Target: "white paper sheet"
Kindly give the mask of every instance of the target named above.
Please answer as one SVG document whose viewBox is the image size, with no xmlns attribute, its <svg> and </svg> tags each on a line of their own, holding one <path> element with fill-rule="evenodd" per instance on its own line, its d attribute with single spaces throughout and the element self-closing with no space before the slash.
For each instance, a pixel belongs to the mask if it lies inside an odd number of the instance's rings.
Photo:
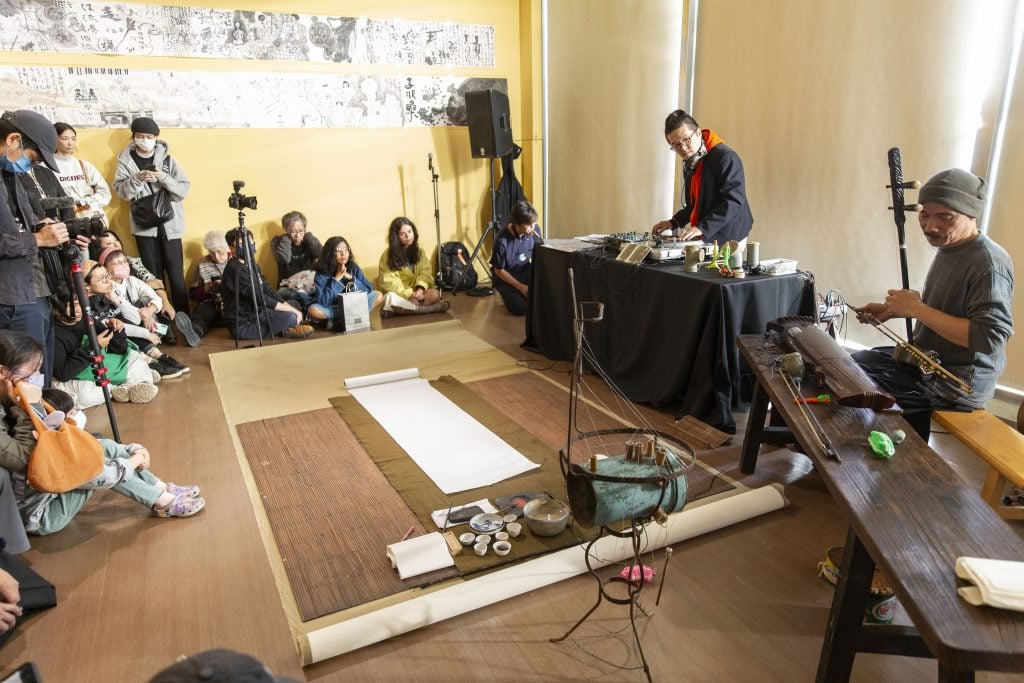
<svg viewBox="0 0 1024 683">
<path fill-rule="evenodd" d="M 515 564 L 507 568 L 426 594 L 416 598 L 313 631 L 306 635 L 309 661 L 303 661 L 304 666 L 320 661 L 549 585 L 587 571 L 584 547 L 580 545 Z M 701 504 L 697 503 L 669 517 L 668 527 L 648 526 L 649 550 L 653 551 L 784 507 L 788 504 L 780 485 L 775 484 Z M 594 568 L 623 560 L 633 552 L 629 540 L 606 536 L 595 543 L 590 560 Z M 551 625 L 549 635 L 557 635 L 564 629 L 562 625 Z"/>
<path fill-rule="evenodd" d="M 495 435 L 422 379 L 400 379 L 418 373 L 414 368 L 368 377 L 346 379 L 346 388 L 444 493 L 449 494 L 492 484 L 539 467 Z"/>
<path fill-rule="evenodd" d="M 393 567 L 397 569 L 402 580 L 425 573 L 454 565 L 454 560 L 442 535 L 437 532 L 432 532 L 387 546 L 387 555 Z"/>
</svg>

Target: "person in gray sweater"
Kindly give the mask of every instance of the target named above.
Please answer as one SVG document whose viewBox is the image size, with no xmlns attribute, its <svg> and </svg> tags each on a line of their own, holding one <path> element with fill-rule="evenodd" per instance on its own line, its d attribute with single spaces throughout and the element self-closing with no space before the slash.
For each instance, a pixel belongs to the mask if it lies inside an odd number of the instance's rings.
<svg viewBox="0 0 1024 683">
<path fill-rule="evenodd" d="M 873 349 L 852 355 L 903 406 L 905 418 L 926 441 L 929 437 L 931 412 L 936 408 L 982 408 L 994 395 L 997 381 L 1005 366 L 1005 345 L 1013 332 L 1012 313 L 1014 279 L 1012 261 L 1005 250 L 979 231 L 977 222 L 985 203 L 987 188 L 984 180 L 962 169 L 949 169 L 936 174 L 921 188 L 919 222 L 925 237 L 938 251 L 926 277 L 922 292 L 911 290 L 890 290 L 883 303 L 873 302 L 857 308 L 858 319 L 866 323 L 871 317 L 880 322 L 900 317 L 916 319 L 913 342 L 917 348 L 936 352 L 944 368 L 971 386 L 972 394 L 957 390 L 952 383 L 939 379 L 924 380 L 915 370 L 893 363 L 891 349 Z"/>
</svg>

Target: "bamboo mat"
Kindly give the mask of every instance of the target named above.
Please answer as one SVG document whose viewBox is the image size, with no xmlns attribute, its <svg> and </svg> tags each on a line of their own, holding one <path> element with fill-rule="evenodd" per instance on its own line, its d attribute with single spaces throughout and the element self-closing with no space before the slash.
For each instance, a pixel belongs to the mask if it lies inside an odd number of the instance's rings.
<svg viewBox="0 0 1024 683">
<path fill-rule="evenodd" d="M 425 530 L 373 462 L 367 457 L 335 410 L 330 408 L 238 425 L 238 433 L 265 508 L 302 621 L 331 614 L 412 588 L 431 584 L 459 575 L 454 567 L 401 581 L 385 556 L 385 546 L 402 538 L 410 526 L 420 535 Z"/>
</svg>

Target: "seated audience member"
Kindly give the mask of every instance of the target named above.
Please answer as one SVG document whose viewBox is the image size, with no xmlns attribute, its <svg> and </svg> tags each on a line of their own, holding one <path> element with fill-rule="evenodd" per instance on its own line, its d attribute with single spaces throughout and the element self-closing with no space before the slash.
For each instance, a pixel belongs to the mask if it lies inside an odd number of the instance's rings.
<svg viewBox="0 0 1024 683">
<path fill-rule="evenodd" d="M 366 293 L 370 310 L 381 303 L 379 292 L 375 291 L 354 259 L 349 245 L 343 237 L 330 237 L 324 247 L 317 268 L 315 280 L 315 302 L 309 306 L 307 313 L 310 319 L 317 321 L 325 321 L 327 330 L 345 331 L 343 307 L 340 296 L 347 291 L 360 291 Z"/>
<path fill-rule="evenodd" d="M 107 224 L 107 218 L 104 210 L 111 200 L 111 190 L 101 173 L 90 162 L 75 157 L 77 149 L 77 129 L 66 123 L 58 122 L 53 125 L 58 137 L 55 158 L 58 167 L 57 177 L 66 193 L 76 200 L 75 213 L 77 217 L 99 216 Z"/>
<path fill-rule="evenodd" d="M 307 338 L 313 334 L 313 328 L 309 325 L 302 324 L 303 314 L 292 305 L 288 303 L 268 284 L 259 267 L 251 257 L 254 252 L 252 245 L 233 244 L 238 237 L 238 230 L 230 230 L 226 236 L 228 245 L 234 249 L 234 255 L 228 262 L 223 271 L 222 288 L 224 307 L 224 316 L 231 334 L 237 339 L 254 339 L 279 334 L 289 338 Z"/>
<path fill-rule="evenodd" d="M 84 429 L 87 422 L 87 417 L 82 409 L 77 405 L 74 397 L 69 393 L 63 390 L 53 387 L 43 389 L 41 398 L 55 410 L 64 413 L 66 419 L 70 419 L 79 429 Z"/>
<path fill-rule="evenodd" d="M 103 389 L 96 385 L 92 367 L 93 354 L 81 308 L 76 299 L 73 304 L 62 303 L 54 305 L 55 341 L 53 386 L 71 394 L 79 407 L 86 408 L 104 403 Z M 160 379 L 159 373 L 151 368 L 148 357 L 141 353 L 124 332 L 124 323 L 115 317 L 96 320 L 97 340 L 105 357 L 104 361 L 113 399 L 120 402 L 147 403 L 153 400 L 159 391 L 154 383 Z"/>
<path fill-rule="evenodd" d="M 162 310 L 159 316 L 162 322 L 169 325 L 168 333 L 163 338 L 169 343 L 174 343 L 175 339 L 174 334 L 171 329 L 171 324 L 185 335 L 192 326 L 190 317 L 186 314 L 179 320 L 177 311 L 168 296 L 163 282 L 150 272 L 145 266 L 141 258 L 125 255 L 129 264 L 131 274 L 144 282 L 156 292 L 162 302 Z M 97 260 L 100 254 L 106 249 L 112 247 L 124 253 L 122 242 L 113 230 L 108 230 L 90 243 L 89 248 L 90 259 Z"/>
<path fill-rule="evenodd" d="M 160 337 L 156 332 L 149 331 L 142 323 L 142 315 L 133 303 L 120 295 L 115 290 L 113 280 L 103 265 L 87 260 L 83 265 L 83 276 L 95 319 L 102 320 L 113 317 L 124 323 L 124 330 L 127 336 L 131 338 L 140 351 L 154 360 L 151 367 L 165 379 L 174 379 L 191 370 L 189 368 L 158 348 Z"/>
<path fill-rule="evenodd" d="M 297 301 L 303 311 L 314 300 L 311 293 L 313 274 L 322 251 L 321 243 L 307 228 L 307 219 L 300 211 L 292 211 L 285 214 L 281 220 L 284 234 L 274 236 L 271 240 L 271 249 L 278 266 L 279 293 L 283 299 Z"/>
<path fill-rule="evenodd" d="M 212 327 L 226 325 L 223 309 L 222 283 L 224 271 L 231 254 L 224 231 L 212 230 L 204 236 L 203 245 L 208 253 L 198 262 L 196 282 L 190 291 L 190 297 L 197 303 L 192 312 L 192 325 L 196 334 L 203 337 Z"/>
<path fill-rule="evenodd" d="M 382 315 L 393 313 L 400 314 L 421 314 L 447 311 L 450 305 L 441 299 L 441 292 L 435 286 L 431 263 L 425 252 L 418 246 L 418 232 L 415 226 L 407 217 L 396 217 L 389 226 L 388 237 L 388 247 L 381 256 L 379 263 L 379 285 L 385 296 Z"/>
<path fill-rule="evenodd" d="M 1009 253 L 978 230 L 977 221 L 984 207 L 988 187 L 984 180 L 962 169 L 949 169 L 935 175 L 921 187 L 917 200 L 923 207 L 917 216 L 926 240 L 938 250 L 927 274 L 922 292 L 890 289 L 883 303 L 873 302 L 855 309 L 862 323 L 871 317 L 881 323 L 894 318 L 916 318 L 912 344 L 919 348 L 937 352 L 944 368 L 970 385 L 974 392 L 967 395 L 941 379 L 924 381 L 918 371 L 894 362 L 891 347 L 857 352 L 853 356 L 880 385 L 897 399 L 907 420 L 926 442 L 929 437 L 932 410 L 958 407 L 981 408 L 993 397 L 998 379 L 1006 364 L 1005 345 L 1012 334 L 1013 268 Z"/>
<path fill-rule="evenodd" d="M 124 445 L 101 438 L 106 464 L 99 474 L 80 488 L 61 494 L 39 492 L 31 488 L 25 478 L 25 471 L 35 444 L 34 425 L 29 416 L 21 407 L 14 405 L 14 386 L 39 373 L 43 348 L 25 334 L 4 330 L 0 334 L 0 404 L 6 415 L 4 432 L 7 438 L 0 445 L 0 465 L 11 474 L 22 519 L 28 534 L 46 535 L 63 529 L 83 507 L 95 489 L 110 488 L 147 507 L 157 517 L 183 517 L 193 515 L 204 507 L 205 501 L 199 497 L 199 488 L 195 486 L 180 487 L 160 480 L 149 472 L 150 456 L 149 451 L 139 444 Z"/>
<path fill-rule="evenodd" d="M 544 242 L 536 232 L 537 212 L 527 201 L 521 201 L 514 206 L 510 214 L 508 226 L 497 236 L 494 244 L 491 261 L 494 286 L 511 314 L 525 316 L 534 247 Z"/>
</svg>

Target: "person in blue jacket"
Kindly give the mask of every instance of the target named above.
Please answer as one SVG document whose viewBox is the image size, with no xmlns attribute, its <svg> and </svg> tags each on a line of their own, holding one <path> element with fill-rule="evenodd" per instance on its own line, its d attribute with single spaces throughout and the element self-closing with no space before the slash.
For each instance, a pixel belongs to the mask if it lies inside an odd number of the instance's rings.
<svg viewBox="0 0 1024 683">
<path fill-rule="evenodd" d="M 344 313 L 340 295 L 348 291 L 359 291 L 366 292 L 369 306 L 371 310 L 382 302 L 380 292 L 376 291 L 354 259 L 350 245 L 343 237 L 335 236 L 328 239 L 323 248 L 316 267 L 314 302 L 307 308 L 307 315 L 311 320 L 324 322 L 327 330 L 344 331 Z"/>
</svg>

